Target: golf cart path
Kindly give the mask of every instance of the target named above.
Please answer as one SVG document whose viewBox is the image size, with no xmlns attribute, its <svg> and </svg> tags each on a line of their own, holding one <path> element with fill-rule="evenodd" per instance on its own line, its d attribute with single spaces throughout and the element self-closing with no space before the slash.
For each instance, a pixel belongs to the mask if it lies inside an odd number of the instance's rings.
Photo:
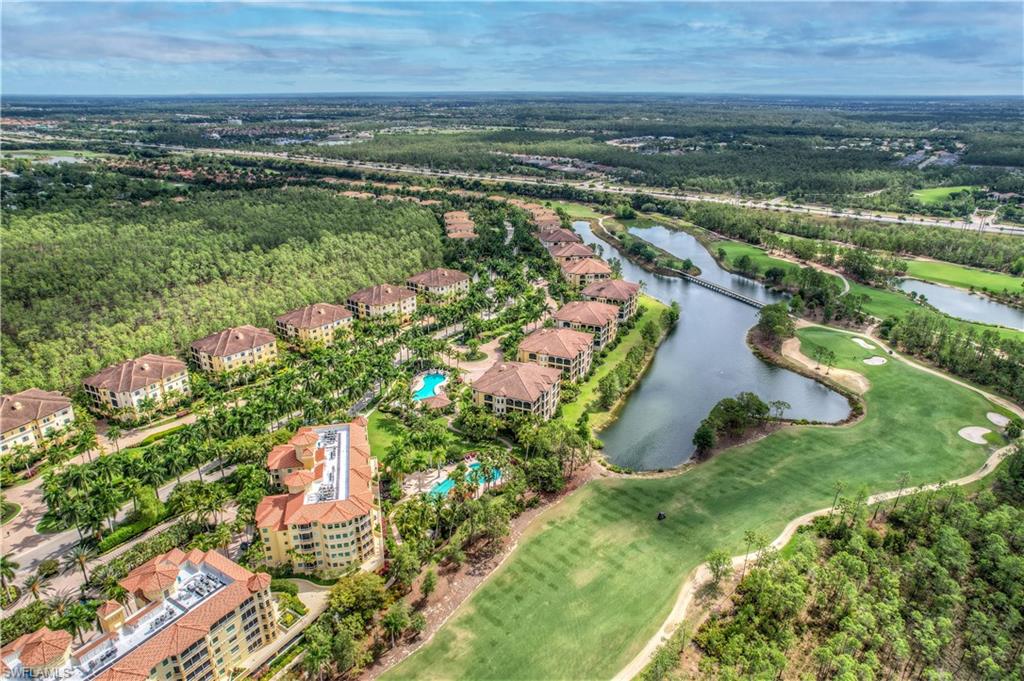
<svg viewBox="0 0 1024 681">
<path fill-rule="evenodd" d="M 628 681 L 640 674 L 660 647 L 683 622 L 698 588 L 711 578 L 707 563 L 703 563 L 693 570 L 684 581 L 672 609 L 664 623 L 638 654 L 619 672 L 613 677 L 614 681 Z M 971 390 L 1002 406 L 1024 418 L 1024 409 L 1009 401 L 898 354 L 875 336 L 804 322 L 799 327 L 819 327 L 867 339 L 876 344 L 891 357 L 904 362 L 914 368 L 939 377 Z M 945 485 L 963 486 L 977 481 L 990 474 L 1007 455 L 1014 449 L 1015 445 L 1007 445 L 992 453 L 979 469 L 961 478 L 945 483 L 934 483 L 912 489 L 914 493 L 938 489 Z M 780 535 L 768 546 L 780 550 L 791 540 L 799 527 L 806 524 L 815 518 L 829 513 L 831 509 L 823 508 L 805 514 L 789 522 Z M 893 499 L 907 490 L 898 490 L 878 493 L 868 497 L 868 505 Z M 757 551 L 749 554 L 735 556 L 732 560 L 733 568 L 757 557 Z"/>
</svg>

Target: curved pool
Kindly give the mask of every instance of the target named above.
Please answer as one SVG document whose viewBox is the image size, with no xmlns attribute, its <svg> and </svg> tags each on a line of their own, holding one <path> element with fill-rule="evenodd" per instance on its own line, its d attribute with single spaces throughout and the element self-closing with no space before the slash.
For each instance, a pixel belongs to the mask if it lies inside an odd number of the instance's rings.
<svg viewBox="0 0 1024 681">
<path fill-rule="evenodd" d="M 413 394 L 413 399 L 416 401 L 424 400 L 437 395 L 439 386 L 445 382 L 447 376 L 443 373 L 437 372 L 430 372 L 425 374 L 421 378 L 422 384 Z"/>
</svg>

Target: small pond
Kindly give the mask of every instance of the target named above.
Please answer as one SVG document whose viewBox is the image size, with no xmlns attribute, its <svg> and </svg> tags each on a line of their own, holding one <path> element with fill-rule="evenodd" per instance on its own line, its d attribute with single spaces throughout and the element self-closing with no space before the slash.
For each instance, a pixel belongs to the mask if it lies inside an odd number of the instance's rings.
<svg viewBox="0 0 1024 681">
<path fill-rule="evenodd" d="M 1024 331 L 1024 311 L 999 303 L 979 294 L 973 294 L 965 290 L 912 279 L 902 279 L 899 286 L 903 291 L 912 292 L 925 296 L 928 303 L 944 313 L 965 320 L 998 325 Z"/>
</svg>

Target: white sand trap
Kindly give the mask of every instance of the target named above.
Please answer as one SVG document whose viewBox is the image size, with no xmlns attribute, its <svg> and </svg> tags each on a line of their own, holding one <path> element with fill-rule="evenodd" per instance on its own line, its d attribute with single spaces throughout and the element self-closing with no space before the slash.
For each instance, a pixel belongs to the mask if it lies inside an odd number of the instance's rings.
<svg viewBox="0 0 1024 681">
<path fill-rule="evenodd" d="M 883 365 L 887 362 L 886 358 L 879 356 L 873 356 L 864 360 L 863 359 L 863 363 L 874 366 Z"/>
<path fill-rule="evenodd" d="M 985 435 L 991 432 L 991 430 L 987 428 L 976 426 L 972 426 L 968 427 L 964 427 L 957 432 L 959 436 L 970 442 L 978 444 L 988 444 L 984 438 Z"/>
<path fill-rule="evenodd" d="M 875 349 L 875 346 L 874 346 L 860 338 L 854 338 L 850 339 L 855 343 L 864 349 L 871 350 Z"/>
<path fill-rule="evenodd" d="M 997 426 L 1001 428 L 1006 427 L 1009 423 L 1009 419 L 1005 416 L 1001 414 L 994 412 L 988 412 L 987 415 L 988 420 Z"/>
</svg>

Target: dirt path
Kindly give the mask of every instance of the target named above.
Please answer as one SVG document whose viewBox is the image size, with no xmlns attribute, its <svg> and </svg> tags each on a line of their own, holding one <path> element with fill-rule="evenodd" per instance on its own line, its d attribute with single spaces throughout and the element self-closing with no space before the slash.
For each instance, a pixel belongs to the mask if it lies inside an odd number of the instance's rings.
<svg viewBox="0 0 1024 681">
<path fill-rule="evenodd" d="M 683 622 L 699 587 L 710 578 L 706 563 L 700 565 L 691 572 L 682 584 L 670 614 L 656 633 L 633 660 L 614 677 L 614 681 L 627 681 L 638 675 L 650 661 L 658 649 Z M 944 379 L 973 391 L 1023 417 L 1024 409 L 1002 398 L 896 353 L 876 336 L 805 322 L 800 326 L 825 328 L 868 340 L 876 344 L 893 359 L 897 359 L 919 370 Z M 1008 445 L 992 453 L 979 469 L 968 475 L 944 484 L 960 486 L 971 484 L 989 475 L 1008 454 L 1014 449 L 1015 445 Z M 778 537 L 769 545 L 779 550 L 790 541 L 799 527 L 819 516 L 827 514 L 831 509 L 825 508 L 809 512 L 789 522 Z M 873 504 L 893 499 L 908 490 L 898 490 L 879 493 L 869 496 L 868 503 Z M 756 557 L 756 553 L 733 557 L 733 567 Z M 915 492 L 934 490 L 940 487 L 939 482 L 915 488 Z"/>
</svg>

